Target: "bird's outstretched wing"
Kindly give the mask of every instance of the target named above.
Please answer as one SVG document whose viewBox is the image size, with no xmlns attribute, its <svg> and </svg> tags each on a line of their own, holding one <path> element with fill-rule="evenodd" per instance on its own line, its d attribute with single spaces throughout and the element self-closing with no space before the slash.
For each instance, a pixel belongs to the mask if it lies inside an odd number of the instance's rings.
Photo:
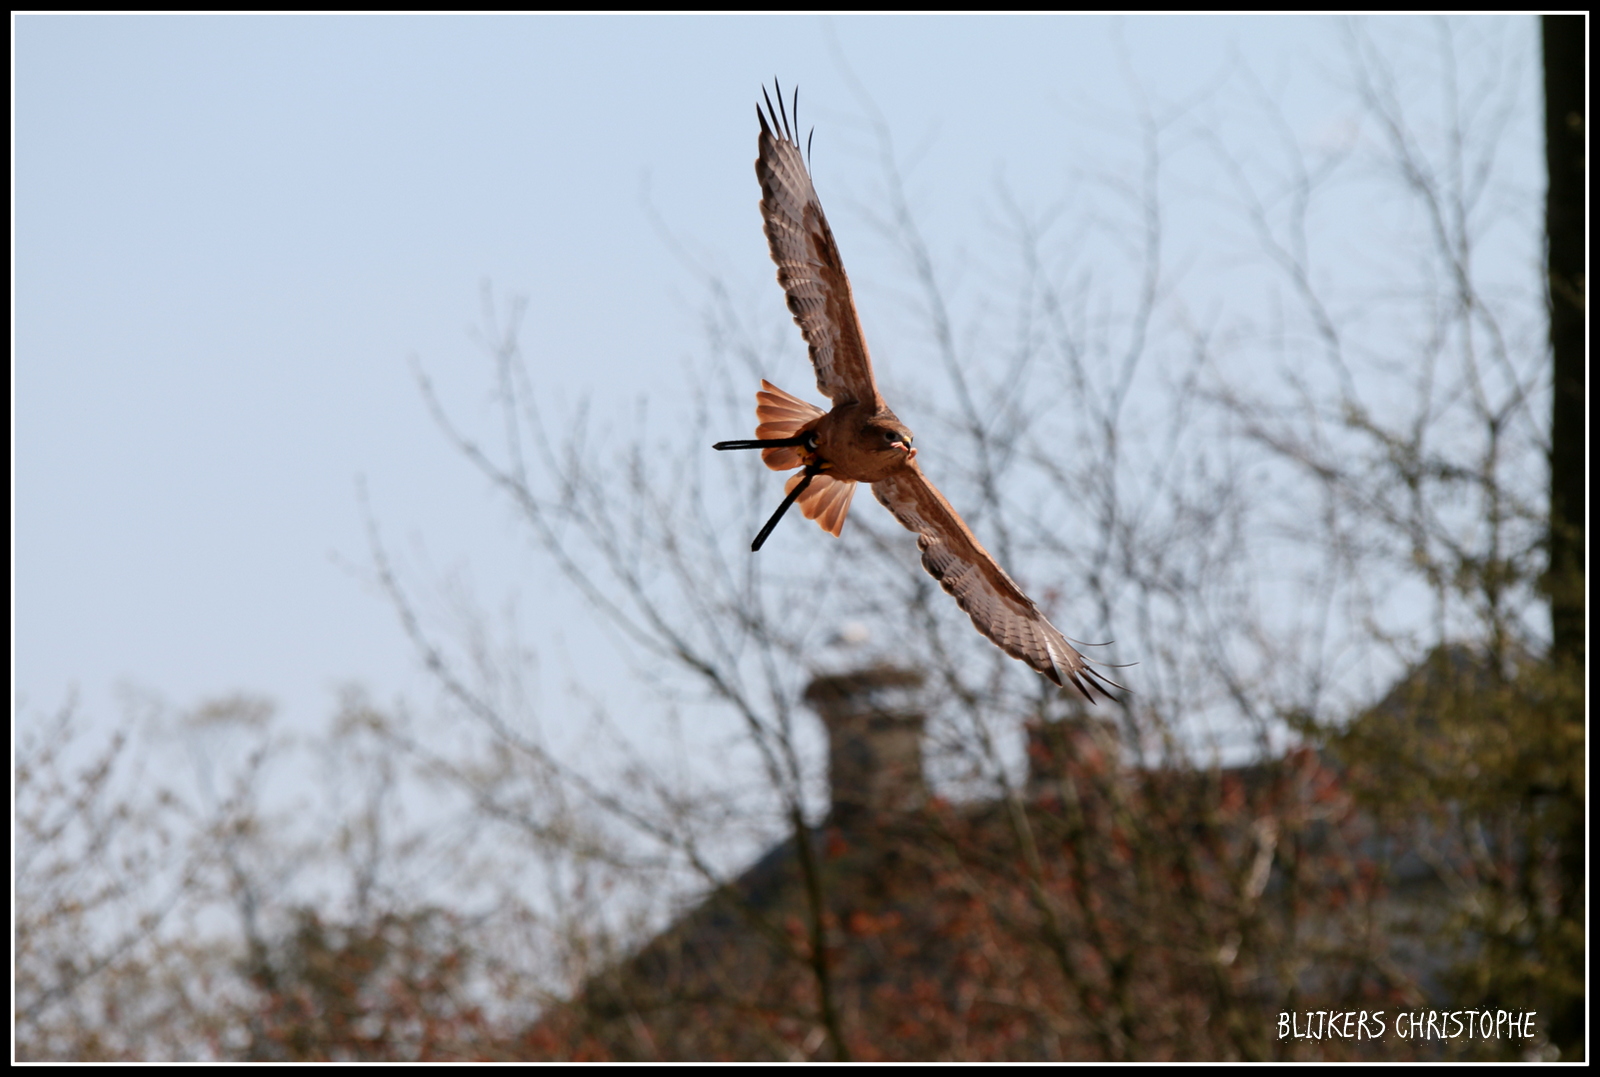
<svg viewBox="0 0 1600 1077">
<path fill-rule="evenodd" d="M 1092 703 L 1096 691 L 1110 700 L 1109 687 L 1123 687 L 1097 673 L 985 550 L 955 510 L 913 462 L 889 478 L 872 484 L 874 494 L 906 528 L 917 533 L 924 567 L 970 616 L 975 627 L 1011 656 L 1020 659 L 1060 686 L 1069 681 Z"/>
<path fill-rule="evenodd" d="M 769 247 L 788 305 L 808 345 L 820 391 L 837 405 L 849 403 L 881 404 L 846 272 L 790 124 L 791 109 L 785 109 L 780 92 L 776 111 L 765 92 L 767 113 L 757 106 L 761 129 L 756 171 L 762 191 L 760 206 Z"/>
</svg>

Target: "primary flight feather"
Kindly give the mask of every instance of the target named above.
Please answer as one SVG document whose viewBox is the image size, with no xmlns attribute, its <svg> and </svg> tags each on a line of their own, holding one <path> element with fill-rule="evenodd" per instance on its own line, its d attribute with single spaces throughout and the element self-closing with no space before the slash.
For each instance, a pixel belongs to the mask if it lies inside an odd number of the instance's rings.
<svg viewBox="0 0 1600 1077">
<path fill-rule="evenodd" d="M 834 405 L 827 412 L 764 381 L 758 395 L 756 439 L 717 443 L 716 449 L 760 448 L 765 465 L 777 471 L 802 469 L 787 481 L 787 497 L 752 544 L 756 551 L 791 504 L 836 537 L 843 527 L 856 483 L 869 483 L 877 499 L 908 529 L 916 533 L 924 567 L 970 616 L 975 627 L 1011 656 L 1020 659 L 1058 685 L 1069 682 L 1090 701 L 1118 685 L 1096 672 L 989 554 L 917 465 L 912 433 L 885 404 L 876 386 L 847 275 L 789 120 L 798 102 L 786 109 L 780 92 L 776 109 L 763 90 L 767 111 L 757 108 L 761 129 L 755 166 L 762 193 L 760 205 L 769 246 L 789 308 L 808 345 L 819 389 Z"/>
</svg>

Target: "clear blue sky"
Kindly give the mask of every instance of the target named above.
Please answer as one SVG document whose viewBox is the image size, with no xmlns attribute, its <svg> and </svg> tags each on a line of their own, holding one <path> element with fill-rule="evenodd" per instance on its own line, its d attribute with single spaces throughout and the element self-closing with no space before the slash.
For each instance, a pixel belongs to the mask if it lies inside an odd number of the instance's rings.
<svg viewBox="0 0 1600 1077">
<path fill-rule="evenodd" d="M 381 697 L 426 691 L 416 660 L 385 601 L 349 566 L 367 563 L 356 479 L 363 476 L 388 538 L 438 573 L 467 572 L 484 600 L 521 587 L 531 644 L 566 677 L 583 677 L 595 632 L 532 559 L 516 554 L 504 509 L 445 446 L 426 415 L 407 366 L 414 355 L 468 411 L 485 393 L 480 361 L 469 340 L 482 282 L 530 298 L 525 340 L 559 401 L 624 385 L 670 415 L 682 359 L 702 347 L 698 285 L 651 224 L 652 212 L 740 290 L 781 305 L 756 214 L 754 103 L 763 80 L 799 84 L 807 125 L 815 124 L 818 184 L 858 283 L 886 271 L 845 207 L 869 196 L 860 108 L 840 67 L 847 60 L 905 147 L 924 147 L 911 178 L 932 241 L 948 252 L 981 239 L 996 178 L 1041 204 L 1074 173 L 1126 152 L 1126 131 L 1082 121 L 1098 103 L 1125 118 L 1134 106 L 1130 71 L 1153 97 L 1175 99 L 1199 90 L 1236 54 L 1282 95 L 1311 134 L 1342 121 L 1321 74 L 1339 68 L 1334 25 L 1323 17 L 853 16 L 24 16 L 14 17 L 13 477 L 14 685 L 29 710 L 50 710 L 76 685 L 90 713 L 114 714 L 119 683 L 149 687 L 181 705 L 237 689 L 272 695 L 300 722 L 328 715 L 337 684 L 359 680 Z M 1532 40 L 1532 18 L 1505 24 Z"/>
</svg>

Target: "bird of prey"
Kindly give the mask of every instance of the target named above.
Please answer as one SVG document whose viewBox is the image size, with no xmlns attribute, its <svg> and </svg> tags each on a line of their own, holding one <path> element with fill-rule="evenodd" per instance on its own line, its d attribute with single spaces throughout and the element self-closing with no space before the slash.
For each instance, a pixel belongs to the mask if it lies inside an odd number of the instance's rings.
<svg viewBox="0 0 1600 1077">
<path fill-rule="evenodd" d="M 751 550 L 758 550 L 789 507 L 797 502 L 805 516 L 836 537 L 841 532 L 857 482 L 870 484 L 877 499 L 908 529 L 916 533 L 924 567 L 970 616 L 978 632 L 1058 685 L 1069 682 L 1093 703 L 1095 691 L 1111 700 L 1107 687 L 1122 687 L 1097 673 L 990 555 L 917 464 L 912 432 L 894 415 L 879 393 L 843 263 L 789 120 L 797 108 L 797 93 L 787 109 L 779 89 L 777 109 L 763 88 L 767 112 L 756 106 L 761 128 L 755 167 L 762 193 L 764 229 L 789 308 L 809 348 L 820 391 L 834 403 L 827 412 L 764 381 L 757 395 L 756 439 L 716 443 L 715 449 L 760 449 L 766 466 L 777 471 L 801 469 L 786 482 L 787 497 L 755 538 Z"/>
</svg>

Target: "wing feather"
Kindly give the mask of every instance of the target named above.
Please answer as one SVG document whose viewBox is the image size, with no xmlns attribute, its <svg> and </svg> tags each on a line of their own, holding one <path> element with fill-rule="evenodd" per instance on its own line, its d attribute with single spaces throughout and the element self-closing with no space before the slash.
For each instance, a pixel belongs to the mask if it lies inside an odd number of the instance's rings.
<svg viewBox="0 0 1600 1077">
<path fill-rule="evenodd" d="M 762 192 L 760 206 L 770 250 L 789 308 L 809 347 L 820 391 L 836 404 L 857 403 L 881 404 L 853 297 L 837 247 L 784 110 L 781 122 L 767 99 L 768 116 L 758 111 L 762 128 L 755 167 Z"/>
<path fill-rule="evenodd" d="M 905 470 L 872 485 L 874 494 L 907 529 L 917 533 L 924 567 L 969 615 L 975 627 L 1008 654 L 1023 661 L 1058 685 L 1068 681 L 1093 703 L 1095 691 L 1110 700 L 1109 687 L 1122 687 L 1097 673 L 979 543 L 960 516 L 913 462 Z"/>
</svg>

